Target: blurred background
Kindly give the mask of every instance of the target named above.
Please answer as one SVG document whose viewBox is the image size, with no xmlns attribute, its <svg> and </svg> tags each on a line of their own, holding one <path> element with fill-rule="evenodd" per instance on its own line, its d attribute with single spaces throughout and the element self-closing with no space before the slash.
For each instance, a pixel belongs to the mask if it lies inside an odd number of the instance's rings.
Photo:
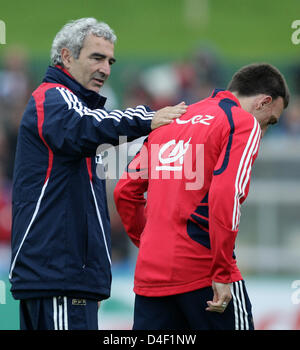
<svg viewBox="0 0 300 350">
<path fill-rule="evenodd" d="M 249 63 L 266 61 L 277 66 L 285 75 L 291 91 L 291 102 L 279 124 L 266 134 L 254 167 L 249 197 L 243 206 L 240 228 L 236 246 L 236 253 L 240 268 L 244 276 L 253 306 L 254 319 L 257 329 L 300 329 L 300 106 L 300 38 L 292 24 L 295 20 L 300 20 L 300 2 L 296 0 L 225 0 L 89 0 L 43 1 L 27 0 L 2 2 L 0 8 L 0 329 L 19 329 L 18 302 L 13 300 L 9 291 L 10 285 L 7 277 L 10 258 L 11 193 L 14 157 L 18 128 L 23 111 L 32 92 L 40 83 L 49 63 L 49 53 L 53 37 L 67 21 L 83 17 L 94 17 L 108 23 L 119 37 L 114 50 L 118 62 L 113 66 L 111 78 L 100 93 L 108 97 L 107 108 L 123 108 L 145 103 L 154 109 L 184 101 L 189 104 L 210 95 L 214 87 L 225 88 L 235 70 Z M 107 184 L 112 230 L 113 254 L 113 281 L 111 298 L 102 303 L 100 314 L 100 329 L 130 329 L 132 325 L 134 295 L 132 291 L 134 267 L 137 252 L 126 236 L 112 200 L 112 192 L 117 180 L 109 179 Z M 123 146 L 118 149 L 118 156 L 127 161 L 131 157 Z"/>
</svg>

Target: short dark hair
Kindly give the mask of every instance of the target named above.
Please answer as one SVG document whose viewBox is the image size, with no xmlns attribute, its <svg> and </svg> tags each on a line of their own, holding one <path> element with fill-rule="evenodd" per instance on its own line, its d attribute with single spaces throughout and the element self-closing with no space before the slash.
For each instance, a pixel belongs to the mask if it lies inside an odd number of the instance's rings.
<svg viewBox="0 0 300 350">
<path fill-rule="evenodd" d="M 271 96 L 275 101 L 278 97 L 282 97 L 284 102 L 284 109 L 288 106 L 290 96 L 288 87 L 284 77 L 277 68 L 269 64 L 265 63 L 255 63 L 243 67 L 238 71 L 234 74 L 232 79 L 228 85 L 227 90 L 232 92 L 236 92 L 242 96 L 253 96 L 259 94 L 266 94 Z"/>
</svg>

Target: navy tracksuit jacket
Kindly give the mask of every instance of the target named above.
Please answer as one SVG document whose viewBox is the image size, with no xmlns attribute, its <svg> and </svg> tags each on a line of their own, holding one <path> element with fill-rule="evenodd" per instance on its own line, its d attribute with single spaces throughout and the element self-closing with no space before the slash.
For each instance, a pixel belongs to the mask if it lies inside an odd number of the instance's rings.
<svg viewBox="0 0 300 350">
<path fill-rule="evenodd" d="M 96 150 L 100 143 L 118 145 L 119 136 L 126 135 L 129 141 L 147 134 L 151 131 L 151 122 L 154 112 L 143 106 L 108 112 L 104 109 L 105 98 L 90 90 L 86 89 L 59 67 L 49 67 L 43 82 L 33 93 L 23 115 L 19 131 L 14 170 L 13 195 L 12 254 L 10 272 L 11 290 L 14 297 L 20 299 L 61 295 L 89 298 L 101 300 L 110 297 L 111 277 L 111 250 L 110 225 L 105 186 L 105 180 L 99 179 L 96 174 Z"/>
</svg>

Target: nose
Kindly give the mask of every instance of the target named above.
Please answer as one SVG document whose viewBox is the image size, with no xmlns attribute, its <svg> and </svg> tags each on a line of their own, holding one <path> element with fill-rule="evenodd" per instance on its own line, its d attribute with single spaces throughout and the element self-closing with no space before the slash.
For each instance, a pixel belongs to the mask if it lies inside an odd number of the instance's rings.
<svg viewBox="0 0 300 350">
<path fill-rule="evenodd" d="M 105 75 L 107 77 L 110 75 L 111 71 L 111 66 L 108 60 L 104 60 L 101 64 L 99 68 L 98 67 L 98 72 L 102 74 L 100 75 Z"/>
</svg>

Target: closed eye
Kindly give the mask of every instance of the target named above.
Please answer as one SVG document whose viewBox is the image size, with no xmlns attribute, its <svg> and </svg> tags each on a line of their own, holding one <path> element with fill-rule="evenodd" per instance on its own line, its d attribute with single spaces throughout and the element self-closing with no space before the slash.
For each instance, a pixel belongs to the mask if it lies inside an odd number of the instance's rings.
<svg viewBox="0 0 300 350">
<path fill-rule="evenodd" d="M 98 53 L 94 53 L 89 56 L 91 57 L 89 58 L 94 59 L 98 61 L 101 61 L 107 59 L 107 57 L 108 56 L 104 55 Z M 109 60 L 109 64 L 111 65 L 115 63 L 116 61 L 116 59 L 114 58 L 110 58 Z"/>
</svg>

